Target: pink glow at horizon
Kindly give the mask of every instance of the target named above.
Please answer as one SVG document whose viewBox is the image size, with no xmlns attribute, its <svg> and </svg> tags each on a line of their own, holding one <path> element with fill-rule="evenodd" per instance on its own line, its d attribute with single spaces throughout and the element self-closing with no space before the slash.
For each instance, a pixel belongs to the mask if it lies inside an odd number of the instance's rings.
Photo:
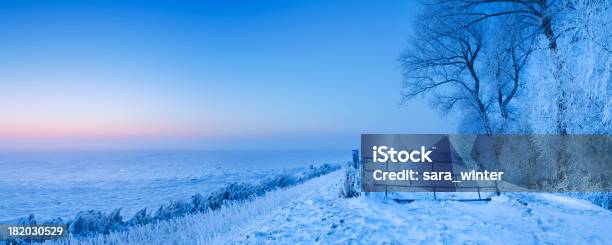
<svg viewBox="0 0 612 245">
<path fill-rule="evenodd" d="M 215 134 L 214 131 L 208 132 L 189 130 L 181 130 L 151 126 L 135 125 L 101 125 L 65 124 L 39 124 L 25 123 L 20 125 L 12 124 L 0 124 L 0 136 L 11 137 L 21 137 L 25 138 L 40 137 L 55 137 L 59 136 L 74 137 L 88 137 L 111 136 L 118 136 L 122 137 L 131 136 L 170 136 L 193 135 L 202 135 Z"/>
</svg>

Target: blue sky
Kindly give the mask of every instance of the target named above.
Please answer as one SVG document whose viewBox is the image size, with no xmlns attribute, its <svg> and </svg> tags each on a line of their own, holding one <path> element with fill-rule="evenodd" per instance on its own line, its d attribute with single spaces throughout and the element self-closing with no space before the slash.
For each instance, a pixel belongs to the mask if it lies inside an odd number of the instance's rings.
<svg viewBox="0 0 612 245">
<path fill-rule="evenodd" d="M 413 1 L 61 1 L 1 1 L 0 6 L 0 51 L 3 55 L 0 61 L 0 114 L 0 148 L 64 148 L 173 149 L 344 148 L 357 147 L 360 133 L 425 133 L 453 132 L 454 122 L 441 117 L 418 99 L 399 109 L 401 74 L 397 58 L 409 38 L 410 22 L 416 11 Z"/>
</svg>

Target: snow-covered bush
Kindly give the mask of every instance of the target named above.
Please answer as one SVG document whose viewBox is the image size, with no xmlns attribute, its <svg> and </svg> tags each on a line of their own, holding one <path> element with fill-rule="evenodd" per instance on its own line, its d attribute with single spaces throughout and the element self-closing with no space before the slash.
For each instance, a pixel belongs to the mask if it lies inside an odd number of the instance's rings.
<svg viewBox="0 0 612 245">
<path fill-rule="evenodd" d="M 178 202 L 174 201 L 167 205 L 161 205 L 155 213 L 153 217 L 157 220 L 165 220 L 170 219 L 174 217 L 181 216 L 183 216 L 189 213 L 192 209 L 191 205 L 189 203 L 183 202 Z"/>
<path fill-rule="evenodd" d="M 120 214 L 120 209 L 116 209 L 108 215 L 106 215 L 100 211 L 95 210 L 91 210 L 79 212 L 73 221 L 69 225 L 69 232 L 76 235 L 87 235 L 101 233 L 105 234 L 122 229 L 124 227 L 124 223 L 122 218 Z"/>
<path fill-rule="evenodd" d="M 231 183 L 225 187 L 217 190 L 210 194 L 208 198 L 208 207 L 213 210 L 215 210 L 225 205 L 227 203 L 225 202 L 246 200 L 255 196 L 259 196 L 265 193 L 262 189 L 262 187 L 249 184 L 239 183 Z"/>
<path fill-rule="evenodd" d="M 265 179 L 261 183 L 264 192 L 265 191 L 269 191 L 279 187 L 281 188 L 293 185 L 295 185 L 300 179 L 290 175 L 286 174 L 281 174 L 283 175 L 279 175 Z"/>
<path fill-rule="evenodd" d="M 360 192 L 359 191 L 359 187 L 357 184 L 357 179 L 359 174 L 357 170 L 351 167 L 350 167 L 348 168 L 347 168 L 345 173 L 345 177 L 341 190 L 340 195 L 345 198 L 350 198 L 359 196 Z"/>
<path fill-rule="evenodd" d="M 151 222 L 152 219 L 148 213 L 146 208 L 144 208 L 137 212 L 127 223 L 128 226 L 142 225 L 147 223 Z"/>
<path fill-rule="evenodd" d="M 17 223 L 18 224 L 36 224 L 36 222 L 35 218 L 33 214 L 30 214 L 28 217 L 20 218 Z"/>
</svg>

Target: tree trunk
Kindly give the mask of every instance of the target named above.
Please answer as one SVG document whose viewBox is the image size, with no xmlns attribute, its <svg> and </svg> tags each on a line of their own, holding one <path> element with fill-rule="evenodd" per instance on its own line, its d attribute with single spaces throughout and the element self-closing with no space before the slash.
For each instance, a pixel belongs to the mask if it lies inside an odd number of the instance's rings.
<svg viewBox="0 0 612 245">
<path fill-rule="evenodd" d="M 477 98 L 476 101 L 480 116 L 483 123 L 483 126 L 485 130 L 485 134 L 488 135 L 492 135 L 492 130 L 490 125 L 490 121 L 485 107 L 481 100 Z"/>
<path fill-rule="evenodd" d="M 553 72 L 553 76 L 557 83 L 557 89 L 559 92 L 556 103 L 557 105 L 557 112 L 556 125 L 558 133 L 565 136 L 567 133 L 566 115 L 567 107 L 567 95 L 565 83 L 562 78 L 563 62 L 558 56 L 558 48 L 557 41 L 552 24 L 552 18 L 548 12 L 547 7 L 547 0 L 540 0 L 539 4 L 544 16 L 542 19 L 542 27 L 549 44 L 549 49 L 551 53 L 555 67 Z"/>
</svg>

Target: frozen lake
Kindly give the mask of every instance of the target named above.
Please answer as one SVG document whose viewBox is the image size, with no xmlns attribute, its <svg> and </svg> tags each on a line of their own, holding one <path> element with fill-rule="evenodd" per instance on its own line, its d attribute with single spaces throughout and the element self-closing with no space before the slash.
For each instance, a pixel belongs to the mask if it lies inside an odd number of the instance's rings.
<svg viewBox="0 0 612 245">
<path fill-rule="evenodd" d="M 187 200 L 191 195 L 198 193 L 204 194 L 230 182 L 254 182 L 266 177 L 285 172 L 300 172 L 311 164 L 336 163 L 342 164 L 351 159 L 351 151 L 336 151 L 126 151 L 68 152 L 0 152 L 0 222 L 13 220 L 33 213 L 38 221 L 59 217 L 65 219 L 73 218 L 80 211 L 93 209 L 108 212 L 121 207 L 123 217 L 130 217 L 137 211 L 145 207 L 154 209 L 171 201 Z"/>
</svg>

